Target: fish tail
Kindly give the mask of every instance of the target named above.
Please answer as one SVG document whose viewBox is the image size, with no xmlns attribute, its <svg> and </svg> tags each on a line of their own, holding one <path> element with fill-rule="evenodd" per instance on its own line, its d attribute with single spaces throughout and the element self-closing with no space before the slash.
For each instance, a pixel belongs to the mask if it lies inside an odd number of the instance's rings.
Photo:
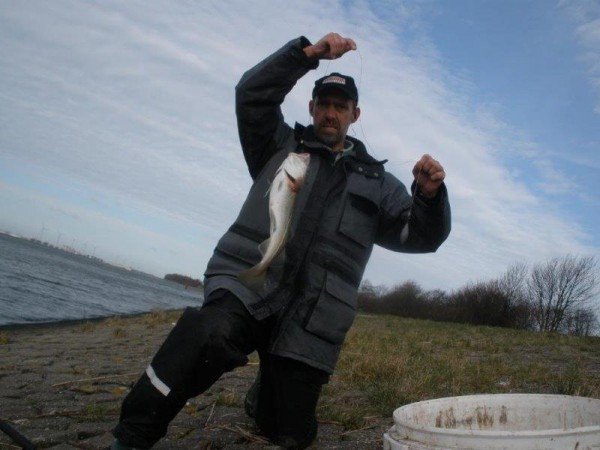
<svg viewBox="0 0 600 450">
<path fill-rule="evenodd" d="M 264 284 L 266 276 L 266 271 L 259 264 L 253 267 L 242 272 L 238 275 L 238 279 L 247 287 L 254 291 L 258 291 L 261 290 Z"/>
</svg>

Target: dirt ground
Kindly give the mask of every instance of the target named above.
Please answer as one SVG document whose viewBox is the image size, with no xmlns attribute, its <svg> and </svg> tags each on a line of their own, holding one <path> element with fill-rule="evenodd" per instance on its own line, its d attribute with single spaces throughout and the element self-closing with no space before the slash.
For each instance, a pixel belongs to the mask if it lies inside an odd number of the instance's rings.
<svg viewBox="0 0 600 450">
<path fill-rule="evenodd" d="M 147 366 L 152 356 L 172 327 L 178 313 L 153 313 L 148 315 L 113 318 L 100 321 L 69 323 L 0 329 L 0 416 L 40 448 L 65 449 L 107 449 L 112 441 L 111 430 L 117 422 L 122 399 Z M 252 359 L 250 364 L 225 375 L 208 391 L 190 401 L 171 424 L 167 436 L 156 445 L 155 449 L 191 449 L 277 448 L 258 433 L 251 419 L 246 416 L 242 406 L 245 393 L 252 383 L 257 369 L 256 359 Z M 321 421 L 318 437 L 312 448 L 327 449 L 365 449 L 382 448 L 382 434 L 392 425 L 392 418 L 372 417 L 367 425 L 358 430 L 344 430 L 340 423 Z M 18 448 L 5 434 L 0 432 L 0 449 Z"/>
</svg>

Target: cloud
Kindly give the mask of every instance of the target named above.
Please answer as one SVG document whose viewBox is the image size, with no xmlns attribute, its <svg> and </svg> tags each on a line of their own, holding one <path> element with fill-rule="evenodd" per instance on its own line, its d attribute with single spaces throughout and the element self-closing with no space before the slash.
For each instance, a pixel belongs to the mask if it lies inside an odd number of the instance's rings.
<svg viewBox="0 0 600 450">
<path fill-rule="evenodd" d="M 67 245 L 74 245 L 77 250 L 91 252 L 94 247 L 95 255 L 120 264 L 131 265 L 161 277 L 165 270 L 160 261 L 167 260 L 173 271 L 189 272 L 191 267 L 199 267 L 200 252 L 206 258 L 210 255 L 209 251 L 201 252 L 191 247 L 190 243 L 178 235 L 154 231 L 147 226 L 136 224 L 113 215 L 95 210 L 93 204 L 88 207 L 78 206 L 63 199 L 37 191 L 4 183 L 0 179 L 0 201 L 6 214 L 0 225 L 11 227 L 23 219 L 27 221 L 29 236 L 40 237 L 39 230 L 43 228 L 42 236 L 51 243 L 59 243 L 58 239 L 62 238 L 60 242 Z M 20 206 L 28 211 L 30 217 L 17 217 Z M 147 258 L 146 252 L 152 252 L 153 258 Z"/>
<path fill-rule="evenodd" d="M 600 1 L 596 0 L 584 0 L 582 1 L 560 1 L 559 4 L 573 19 L 577 25 L 575 35 L 582 48 L 580 57 L 587 67 L 587 73 L 591 84 L 598 96 L 598 98 L 594 112 L 600 115 Z"/>
<path fill-rule="evenodd" d="M 57 189 L 52 201 L 70 204 L 67 196 L 82 198 L 88 189 L 95 200 L 84 208 L 88 215 L 96 208 L 110 208 L 111 229 L 138 227 L 140 237 L 148 237 L 147 253 L 137 251 L 137 261 L 152 260 L 157 271 L 156 253 L 180 252 L 191 273 L 201 273 L 214 245 L 236 216 L 251 183 L 239 146 L 235 119 L 233 89 L 243 72 L 291 39 L 305 33 L 313 41 L 333 30 L 356 38 L 360 51 L 321 66 L 298 82 L 283 107 L 287 122 L 308 122 L 307 102 L 314 80 L 328 71 L 338 70 L 352 74 L 360 85 L 363 115 L 354 130 L 378 159 L 389 159 L 388 169 L 410 185 L 412 163 L 423 153 L 431 153 L 445 165 L 453 212 L 453 233 L 435 255 L 400 255 L 376 249 L 366 275 L 374 282 L 394 283 L 411 277 L 427 287 L 453 288 L 469 280 L 497 275 L 514 261 L 534 261 L 553 256 L 557 250 L 578 253 L 594 251 L 582 229 L 524 182 L 520 172 L 510 169 L 503 155 L 531 151 L 519 138 L 521 132 L 502 122 L 484 105 L 472 104 L 469 82 L 447 70 L 423 30 L 419 8 L 403 5 L 374 8 L 365 2 L 291 2 L 277 9 L 267 0 L 254 2 L 206 2 L 188 3 L 156 2 L 57 2 L 0 4 L 0 124 L 0 158 L 10 163 L 26 178 Z M 168 231 L 148 235 L 164 221 L 175 235 L 179 227 L 195 227 L 201 237 L 192 244 L 203 257 L 199 264 L 178 237 L 175 243 L 167 239 Z M 536 168 L 559 184 L 540 183 L 546 193 L 572 189 L 568 179 L 548 163 L 540 162 Z M 164 261 L 164 271 L 169 273 L 177 253 Z"/>
<path fill-rule="evenodd" d="M 574 181 L 570 179 L 561 172 L 556 169 L 551 162 L 547 160 L 540 159 L 534 161 L 543 179 L 544 180 L 536 185 L 547 194 L 567 194 L 571 192 L 576 192 L 577 186 Z"/>
</svg>

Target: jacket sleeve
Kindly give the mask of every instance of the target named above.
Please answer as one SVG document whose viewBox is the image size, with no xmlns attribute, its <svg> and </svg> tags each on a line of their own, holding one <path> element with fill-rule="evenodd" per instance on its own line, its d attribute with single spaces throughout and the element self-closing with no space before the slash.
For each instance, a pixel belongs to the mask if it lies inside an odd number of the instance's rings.
<svg viewBox="0 0 600 450">
<path fill-rule="evenodd" d="M 281 105 L 285 97 L 291 90 L 299 79 L 310 70 L 318 67 L 318 60 L 308 59 L 302 49 L 311 44 L 304 36 L 291 41 L 244 74 L 236 87 L 236 111 L 240 141 L 250 174 L 253 179 L 258 175 L 266 163 L 277 150 L 290 136 L 293 131 L 284 121 L 281 109 Z"/>
<path fill-rule="evenodd" d="M 448 236 L 451 228 L 451 216 L 447 190 L 445 184 L 441 185 L 437 195 L 432 199 L 427 199 L 415 193 L 416 187 L 415 183 L 411 186 L 412 196 L 407 192 L 406 186 L 392 175 L 386 172 L 382 187 L 382 199 L 380 207 L 380 218 L 375 243 L 390 250 L 412 253 L 418 253 L 435 252 Z"/>
</svg>

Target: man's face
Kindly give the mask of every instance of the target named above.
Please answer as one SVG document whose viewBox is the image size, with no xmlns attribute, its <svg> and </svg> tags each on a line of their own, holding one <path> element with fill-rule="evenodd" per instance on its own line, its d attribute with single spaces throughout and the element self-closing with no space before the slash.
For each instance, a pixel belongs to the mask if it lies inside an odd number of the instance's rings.
<svg viewBox="0 0 600 450">
<path fill-rule="evenodd" d="M 341 92 L 334 90 L 327 90 L 318 95 L 315 99 L 309 102 L 309 109 L 310 113 L 313 118 L 313 123 L 317 137 L 324 143 L 336 150 L 343 148 L 343 143 L 347 133 L 349 126 L 357 120 L 360 114 L 360 110 L 353 101 L 344 96 Z"/>
</svg>

